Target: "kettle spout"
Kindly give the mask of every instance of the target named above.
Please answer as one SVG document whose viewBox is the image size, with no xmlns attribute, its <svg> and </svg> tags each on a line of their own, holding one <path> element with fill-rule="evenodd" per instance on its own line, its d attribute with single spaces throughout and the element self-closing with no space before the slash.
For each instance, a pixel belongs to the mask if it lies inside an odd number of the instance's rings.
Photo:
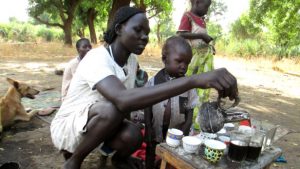
<svg viewBox="0 0 300 169">
<path fill-rule="evenodd" d="M 225 120 L 226 124 L 228 122 L 238 122 L 244 120 L 250 120 L 250 114 L 247 110 L 235 107 L 234 108 L 230 108 L 225 111 Z"/>
</svg>

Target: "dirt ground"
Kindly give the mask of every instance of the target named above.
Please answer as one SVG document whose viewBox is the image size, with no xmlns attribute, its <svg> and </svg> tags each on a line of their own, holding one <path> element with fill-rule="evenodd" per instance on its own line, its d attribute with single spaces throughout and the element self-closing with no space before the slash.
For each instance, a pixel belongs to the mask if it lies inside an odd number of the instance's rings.
<svg viewBox="0 0 300 169">
<path fill-rule="evenodd" d="M 242 99 L 240 106 L 249 110 L 252 117 L 260 120 L 279 125 L 281 131 L 286 131 L 289 133 L 277 141 L 275 145 L 281 147 L 283 151 L 283 155 L 288 163 L 273 163 L 271 168 L 299 168 L 300 164 L 300 101 L 300 75 L 284 72 L 280 72 L 272 70 L 272 62 L 263 60 L 247 60 L 234 58 L 216 57 L 215 62 L 215 67 L 225 67 L 237 77 L 239 85 L 239 91 Z M 33 120 L 29 122 L 18 122 L 13 126 L 5 131 L 2 139 L 0 143 L 0 165 L 6 162 L 12 161 L 20 163 L 22 169 L 56 169 L 61 168 L 63 161 L 62 155 L 54 148 L 51 142 L 49 128 L 49 124 L 54 114 L 46 117 L 35 116 Z M 61 104 L 59 98 L 62 77 L 54 74 L 54 70 L 58 67 L 63 68 L 65 63 L 72 57 L 66 57 L 59 59 L 40 59 L 24 58 L 20 59 L 8 58 L 3 58 L 0 54 L 0 95 L 4 95 L 8 87 L 5 77 L 9 77 L 29 83 L 34 85 L 42 91 L 35 100 L 23 99 L 24 106 L 36 109 L 40 109 Z M 159 57 L 155 57 L 147 53 L 140 57 L 141 67 L 145 69 L 151 75 L 158 71 L 162 65 Z M 82 168 L 87 169 L 95 169 L 99 167 L 99 155 L 96 150 L 85 161 Z"/>
</svg>

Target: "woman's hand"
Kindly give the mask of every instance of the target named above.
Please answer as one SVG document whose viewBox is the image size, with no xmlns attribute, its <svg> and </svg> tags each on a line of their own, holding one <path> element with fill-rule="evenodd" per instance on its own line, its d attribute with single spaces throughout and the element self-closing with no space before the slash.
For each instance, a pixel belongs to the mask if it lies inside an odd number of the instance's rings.
<svg viewBox="0 0 300 169">
<path fill-rule="evenodd" d="M 209 72 L 203 73 L 199 75 L 195 75 L 196 83 L 196 87 L 207 89 L 208 88 L 214 88 L 218 91 L 219 95 L 220 96 L 224 98 L 225 97 L 229 97 L 230 101 L 231 100 L 235 99 L 238 95 L 237 81 L 235 77 L 229 72 L 225 68 L 221 68 Z"/>
</svg>

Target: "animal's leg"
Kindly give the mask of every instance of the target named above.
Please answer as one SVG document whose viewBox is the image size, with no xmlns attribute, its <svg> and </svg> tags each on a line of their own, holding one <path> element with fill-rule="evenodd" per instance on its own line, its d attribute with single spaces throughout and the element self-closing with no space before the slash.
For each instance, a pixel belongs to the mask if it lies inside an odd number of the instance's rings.
<svg viewBox="0 0 300 169">
<path fill-rule="evenodd" d="M 1 115 L 2 117 L 1 111 L 0 113 L 0 141 L 2 138 L 2 133 L 3 129 Z"/>
<path fill-rule="evenodd" d="M 0 109 L 0 136 L 3 130 L 2 121 L 2 114 Z"/>
<path fill-rule="evenodd" d="M 38 110 L 33 110 L 28 113 L 27 114 L 29 115 L 30 119 L 36 114 L 40 111 Z"/>
<path fill-rule="evenodd" d="M 33 110 L 28 113 L 25 112 L 25 109 L 24 112 L 26 113 L 19 113 L 15 118 L 15 120 L 29 121 L 32 117 L 33 116 L 40 111 L 38 110 Z"/>
</svg>

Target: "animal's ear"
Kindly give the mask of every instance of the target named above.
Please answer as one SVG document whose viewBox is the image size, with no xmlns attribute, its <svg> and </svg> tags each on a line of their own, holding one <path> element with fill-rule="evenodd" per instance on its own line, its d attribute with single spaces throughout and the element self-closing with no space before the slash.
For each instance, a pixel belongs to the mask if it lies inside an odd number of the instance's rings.
<svg viewBox="0 0 300 169">
<path fill-rule="evenodd" d="M 17 89 L 19 88 L 19 83 L 16 81 L 10 78 L 6 78 L 7 81 Z"/>
</svg>

